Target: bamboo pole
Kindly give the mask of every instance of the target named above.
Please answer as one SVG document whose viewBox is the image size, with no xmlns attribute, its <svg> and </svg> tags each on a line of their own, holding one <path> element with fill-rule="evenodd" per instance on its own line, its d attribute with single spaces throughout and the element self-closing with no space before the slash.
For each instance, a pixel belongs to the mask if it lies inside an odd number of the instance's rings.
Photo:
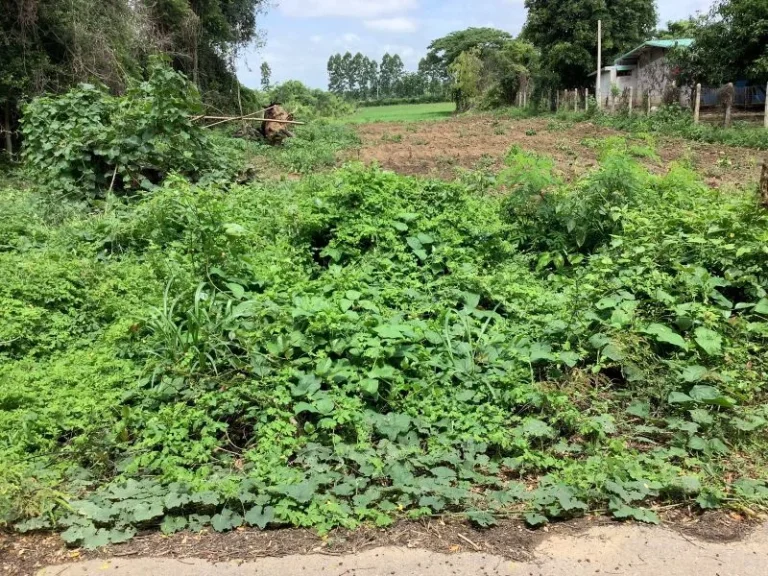
<svg viewBox="0 0 768 576">
<path fill-rule="evenodd" d="M 695 91 L 694 116 L 694 123 L 699 125 L 700 119 L 701 100 L 702 92 L 702 85 L 699 83 L 697 83 Z"/>
<path fill-rule="evenodd" d="M 598 20 L 598 33 L 597 56 L 597 68 L 596 91 L 596 96 L 598 109 L 602 109 L 601 96 L 602 64 L 602 24 L 601 20 Z"/>
<path fill-rule="evenodd" d="M 204 126 L 204 128 L 209 128 L 232 121 L 242 120 L 249 121 L 253 121 L 272 122 L 280 124 L 301 125 L 305 125 L 305 122 L 284 120 L 264 118 L 233 117 L 230 117 L 208 125 Z"/>
</svg>

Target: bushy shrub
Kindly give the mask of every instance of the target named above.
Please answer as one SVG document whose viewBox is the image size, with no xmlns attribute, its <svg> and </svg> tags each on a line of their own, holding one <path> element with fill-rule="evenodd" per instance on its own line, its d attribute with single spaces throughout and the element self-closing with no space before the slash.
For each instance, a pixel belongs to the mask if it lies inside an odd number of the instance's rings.
<svg viewBox="0 0 768 576">
<path fill-rule="evenodd" d="M 200 111 L 199 94 L 183 75 L 172 70 L 161 61 L 157 60 L 150 65 L 147 80 L 132 83 L 125 96 L 113 97 L 100 87 L 85 84 L 63 95 L 37 98 L 25 107 L 22 122 L 25 145 L 24 157 L 31 174 L 37 182 L 55 192 L 62 192 L 75 198 L 92 199 L 102 197 L 108 190 L 123 191 L 150 189 L 172 171 L 195 177 L 215 162 L 208 153 L 208 142 L 200 127 L 193 122 L 192 115 Z"/>
</svg>

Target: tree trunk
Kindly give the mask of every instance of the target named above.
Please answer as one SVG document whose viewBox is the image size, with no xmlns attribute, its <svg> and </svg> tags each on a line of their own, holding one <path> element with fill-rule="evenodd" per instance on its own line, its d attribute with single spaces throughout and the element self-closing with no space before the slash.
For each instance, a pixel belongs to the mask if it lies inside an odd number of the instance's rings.
<svg viewBox="0 0 768 576">
<path fill-rule="evenodd" d="M 765 159 L 762 166 L 762 172 L 760 182 L 760 200 L 762 205 L 766 208 L 768 208 L 768 159 Z"/>
<path fill-rule="evenodd" d="M 9 98 L 5 103 L 4 112 L 4 119 L 3 130 L 5 134 L 6 144 L 6 152 L 9 159 L 13 159 L 13 144 L 11 126 L 11 103 Z"/>
</svg>

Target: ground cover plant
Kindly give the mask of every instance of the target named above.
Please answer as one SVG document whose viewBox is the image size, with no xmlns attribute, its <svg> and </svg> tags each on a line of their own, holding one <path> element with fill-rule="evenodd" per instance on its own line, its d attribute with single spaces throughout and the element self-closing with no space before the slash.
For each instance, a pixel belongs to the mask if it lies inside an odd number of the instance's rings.
<svg viewBox="0 0 768 576">
<path fill-rule="evenodd" d="M 736 122 L 733 127 L 724 128 L 719 124 L 722 118 L 714 122 L 703 121 L 699 124 L 694 124 L 691 111 L 677 106 L 665 106 L 649 115 L 635 112 L 631 117 L 626 112 L 613 114 L 607 113 L 559 111 L 557 115 L 561 120 L 595 122 L 603 126 L 629 132 L 642 134 L 653 133 L 699 142 L 768 150 L 768 132 L 761 125 L 745 122 Z"/>
<path fill-rule="evenodd" d="M 321 531 L 368 522 L 386 526 L 397 518 L 458 513 L 485 527 L 502 515 L 521 515 L 531 526 L 596 511 L 656 523 L 658 507 L 679 502 L 700 510 L 726 506 L 749 512 L 766 504 L 768 281 L 764 264 L 768 245 L 768 215 L 757 207 L 753 194 L 712 191 L 681 165 L 662 177 L 650 175 L 618 146 L 595 171 L 574 184 L 562 184 L 548 159 L 514 148 L 499 176 L 476 186 L 410 178 L 356 165 L 297 181 L 195 186 L 176 175 L 136 198 L 114 202 L 108 212 L 91 212 L 32 189 L 4 188 L 0 194 L 0 461 L 0 521 L 19 530 L 59 529 L 66 541 L 91 547 L 127 540 L 142 528 L 230 530 L 239 526 L 312 526 Z"/>
</svg>

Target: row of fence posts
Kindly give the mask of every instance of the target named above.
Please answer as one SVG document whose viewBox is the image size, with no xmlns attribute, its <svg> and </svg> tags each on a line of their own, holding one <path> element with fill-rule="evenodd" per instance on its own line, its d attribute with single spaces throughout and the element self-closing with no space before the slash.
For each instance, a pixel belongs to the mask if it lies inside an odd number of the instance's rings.
<svg viewBox="0 0 768 576">
<path fill-rule="evenodd" d="M 571 90 L 555 91 L 555 106 L 558 111 L 562 109 L 578 112 L 580 108 L 580 101 L 581 95 L 578 89 Z M 723 89 L 724 118 L 723 123 L 725 127 L 732 127 L 732 112 L 735 89 L 733 83 L 729 83 Z M 701 114 L 702 84 L 696 84 L 694 99 L 694 123 L 699 125 Z M 630 117 L 633 113 L 634 101 L 634 87 L 628 87 L 627 112 Z M 768 84 L 765 93 L 764 127 L 768 130 Z M 520 91 L 518 95 L 518 106 L 526 107 L 528 102 L 527 93 Z M 590 91 L 587 87 L 583 92 L 584 111 L 589 111 L 589 101 Z M 645 95 L 646 114 L 651 115 L 651 95 L 649 90 Z M 616 112 L 616 96 L 612 94 L 609 100 L 609 105 L 611 112 Z M 552 98 L 550 93 L 550 103 Z"/>
<path fill-rule="evenodd" d="M 728 83 L 723 90 L 724 118 L 723 123 L 725 128 L 732 127 L 732 112 L 735 89 L 733 83 Z M 702 91 L 702 86 L 700 83 L 696 85 L 694 99 L 694 123 L 699 125 L 700 121 Z M 764 127 L 768 130 L 768 85 L 766 85 L 764 108 Z"/>
</svg>

